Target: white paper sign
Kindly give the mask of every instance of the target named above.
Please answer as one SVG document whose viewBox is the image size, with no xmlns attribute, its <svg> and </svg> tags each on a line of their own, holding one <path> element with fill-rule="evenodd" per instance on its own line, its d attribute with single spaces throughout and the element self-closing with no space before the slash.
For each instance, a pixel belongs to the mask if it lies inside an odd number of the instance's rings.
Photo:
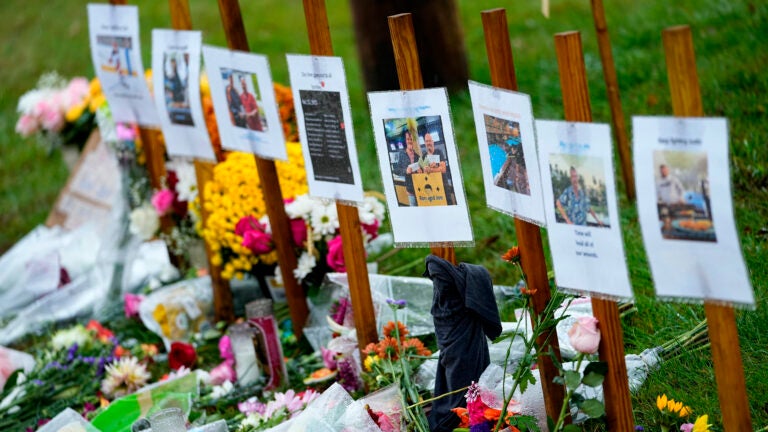
<svg viewBox="0 0 768 432">
<path fill-rule="evenodd" d="M 145 79 L 139 39 L 138 8 L 134 6 L 116 6 L 104 4 L 89 4 L 87 8 L 89 21 L 90 42 L 93 65 L 109 104 L 113 118 L 117 122 L 132 123 L 136 122 L 144 126 L 159 126 L 159 119 Z"/>
<path fill-rule="evenodd" d="M 727 121 L 718 118 L 633 117 L 634 158 L 639 214 L 643 236 L 658 296 L 679 299 L 704 299 L 754 305 L 754 296 L 740 247 L 734 220 L 730 184 Z"/>
<path fill-rule="evenodd" d="M 202 36 L 200 31 L 181 31 L 154 29 L 152 33 L 152 59 L 154 98 L 159 113 L 167 152 L 171 156 L 175 156 L 215 160 L 202 109 L 199 90 L 200 56 Z"/>
<path fill-rule="evenodd" d="M 203 45 L 203 54 L 219 130 L 223 147 L 232 150 L 253 153 L 263 158 L 287 160 L 287 152 L 268 62 L 266 56 Z"/>
<path fill-rule="evenodd" d="M 608 125 L 600 124 L 537 120 L 536 124 L 545 212 L 548 224 L 548 235 L 555 273 L 557 287 L 567 291 L 585 293 L 595 297 L 622 298 L 632 298 L 632 292 L 627 270 L 617 207 L 610 132 Z"/>
<path fill-rule="evenodd" d="M 431 244 L 471 244 L 473 240 L 470 218 L 464 191 L 451 121 L 447 94 L 444 88 L 408 91 L 378 92 L 368 93 L 375 137 L 385 192 L 391 217 L 395 244 L 399 246 L 411 246 Z M 414 163 L 419 163 L 419 169 L 414 172 L 412 168 Z M 436 164 L 433 157 L 438 155 L 440 161 Z"/>
<path fill-rule="evenodd" d="M 363 202 L 363 191 L 355 142 L 347 87 L 343 62 L 340 57 L 325 57 L 288 54 L 287 58 L 300 138 L 302 146 L 310 192 L 312 196 L 349 201 Z"/>
<path fill-rule="evenodd" d="M 531 104 L 529 95 L 493 87 L 470 81 L 469 86 L 473 109 L 484 180 L 486 200 L 489 207 L 541 226 L 545 226 L 545 220 Z"/>
</svg>

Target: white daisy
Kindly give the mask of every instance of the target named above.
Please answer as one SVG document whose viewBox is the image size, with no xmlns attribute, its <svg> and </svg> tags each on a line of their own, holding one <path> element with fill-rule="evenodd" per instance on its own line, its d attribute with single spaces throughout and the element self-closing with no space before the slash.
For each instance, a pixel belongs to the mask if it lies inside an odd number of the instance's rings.
<svg viewBox="0 0 768 432">
<path fill-rule="evenodd" d="M 294 276 L 300 281 L 310 273 L 314 268 L 316 264 L 316 258 L 312 255 L 304 251 L 298 260 L 297 267 L 294 271 Z"/>
<path fill-rule="evenodd" d="M 285 205 L 285 210 L 290 219 L 301 218 L 307 219 L 315 206 L 319 201 L 312 198 L 308 195 L 304 194 L 296 197 L 292 202 Z"/>
<path fill-rule="evenodd" d="M 328 205 L 318 202 L 312 211 L 310 218 L 314 239 L 318 240 L 325 235 L 334 235 L 339 227 L 339 224 L 337 212 L 335 204 Z"/>
</svg>

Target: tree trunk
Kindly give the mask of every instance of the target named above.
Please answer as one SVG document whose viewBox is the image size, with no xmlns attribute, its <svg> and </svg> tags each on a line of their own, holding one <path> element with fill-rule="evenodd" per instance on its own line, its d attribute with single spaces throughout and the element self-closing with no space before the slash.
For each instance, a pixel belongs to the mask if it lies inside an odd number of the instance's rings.
<svg viewBox="0 0 768 432">
<path fill-rule="evenodd" d="M 463 34 L 455 0 L 350 0 L 355 29 L 357 46 L 367 91 L 390 90 L 399 89 L 399 85 L 387 20 L 388 16 L 403 13 L 411 13 L 415 30 L 424 84 L 426 88 L 444 86 L 452 90 L 467 88 L 468 69 Z"/>
</svg>

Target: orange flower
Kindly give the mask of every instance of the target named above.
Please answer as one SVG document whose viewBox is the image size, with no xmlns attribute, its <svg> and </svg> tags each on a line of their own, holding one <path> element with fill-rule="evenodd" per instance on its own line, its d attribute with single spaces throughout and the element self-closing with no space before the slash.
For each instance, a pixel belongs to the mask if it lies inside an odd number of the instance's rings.
<svg viewBox="0 0 768 432">
<path fill-rule="evenodd" d="M 128 353 L 130 353 L 130 351 L 126 349 L 119 345 L 117 345 L 114 350 L 114 355 L 119 358 Z"/>
<path fill-rule="evenodd" d="M 501 256 L 502 260 L 509 262 L 519 262 L 520 260 L 520 253 L 519 248 L 518 246 L 514 246 L 508 250 L 508 251 Z"/>
<path fill-rule="evenodd" d="M 450 410 L 453 412 L 460 418 L 460 424 L 456 428 L 469 428 L 469 416 L 467 408 L 457 407 Z"/>
<path fill-rule="evenodd" d="M 97 338 L 100 342 L 105 343 L 109 341 L 114 335 L 111 331 L 103 327 L 97 320 L 92 320 L 87 324 L 86 329 L 90 331 L 95 332 Z"/>
<path fill-rule="evenodd" d="M 363 354 L 368 355 L 375 355 L 376 353 L 377 348 L 377 344 L 373 343 L 369 343 L 363 350 Z"/>
<path fill-rule="evenodd" d="M 527 288 L 527 284 L 520 288 L 521 293 L 524 295 L 532 295 L 536 294 L 537 290 L 538 289 L 531 289 Z"/>
<path fill-rule="evenodd" d="M 383 327 L 383 333 L 385 337 L 389 337 L 396 338 L 395 329 L 395 322 L 390 321 Z M 404 324 L 398 321 L 397 324 L 397 328 L 399 333 L 400 341 L 404 340 L 406 336 L 409 332 Z"/>
<path fill-rule="evenodd" d="M 421 356 L 429 356 L 433 353 L 428 349 L 426 348 L 420 340 L 415 338 L 411 338 L 406 340 L 402 343 L 403 351 L 408 353 L 415 354 Z"/>
<path fill-rule="evenodd" d="M 499 418 L 501 414 L 501 410 L 490 408 L 486 408 L 483 414 L 486 419 L 487 420 L 495 422 L 498 421 Z"/>
<path fill-rule="evenodd" d="M 377 348 L 377 353 L 380 358 L 386 359 L 390 358 L 393 360 L 397 360 L 399 352 L 396 339 L 390 337 L 386 337 L 380 341 Z"/>
</svg>

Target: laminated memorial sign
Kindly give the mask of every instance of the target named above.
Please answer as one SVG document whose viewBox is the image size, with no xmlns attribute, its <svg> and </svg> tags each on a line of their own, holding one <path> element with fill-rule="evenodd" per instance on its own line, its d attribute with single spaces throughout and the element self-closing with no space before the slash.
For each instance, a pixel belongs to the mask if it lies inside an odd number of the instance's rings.
<svg viewBox="0 0 768 432">
<path fill-rule="evenodd" d="M 287 160 L 287 152 L 268 62 L 266 56 L 214 47 L 205 45 L 202 49 L 216 116 L 223 147 L 232 150 L 253 153 L 263 158 Z"/>
<path fill-rule="evenodd" d="M 352 125 L 351 113 L 343 63 L 341 57 L 308 56 L 290 54 L 287 58 L 300 138 L 304 156 L 310 194 L 317 197 L 356 202 L 363 202 L 363 191 Z"/>
<path fill-rule="evenodd" d="M 399 246 L 436 245 L 464 245 L 473 243 L 472 230 L 461 175 L 451 120 L 447 94 L 444 88 L 408 91 L 378 92 L 368 93 L 376 144 L 386 197 L 391 217 L 395 244 Z"/>
<path fill-rule="evenodd" d="M 742 255 L 734 220 L 728 161 L 728 133 L 726 119 L 717 118 L 633 117 L 634 156 L 639 218 L 657 295 L 661 297 L 682 300 L 711 300 L 746 305 L 754 305 L 754 295 Z"/>
<path fill-rule="evenodd" d="M 202 109 L 199 90 L 200 56 L 202 37 L 200 31 L 182 31 L 155 29 L 152 33 L 152 57 L 154 97 L 160 118 L 167 152 L 171 156 L 175 156 L 215 160 Z"/>
<path fill-rule="evenodd" d="M 88 11 L 90 42 L 93 65 L 109 104 L 113 118 L 117 122 L 138 123 L 144 126 L 159 126 L 159 119 L 145 79 L 139 39 L 138 8 L 134 6 L 116 6 L 104 4 L 88 4 Z"/>
<path fill-rule="evenodd" d="M 619 223 L 613 170 L 610 131 L 608 125 L 602 124 L 536 120 L 545 215 L 547 219 L 548 233 L 557 286 L 562 290 L 604 298 L 625 299 L 632 297 Z"/>
<path fill-rule="evenodd" d="M 470 81 L 469 86 L 473 109 L 485 188 L 486 200 L 488 207 L 541 226 L 545 224 L 544 212 L 531 104 L 529 95 L 493 87 Z"/>
</svg>

